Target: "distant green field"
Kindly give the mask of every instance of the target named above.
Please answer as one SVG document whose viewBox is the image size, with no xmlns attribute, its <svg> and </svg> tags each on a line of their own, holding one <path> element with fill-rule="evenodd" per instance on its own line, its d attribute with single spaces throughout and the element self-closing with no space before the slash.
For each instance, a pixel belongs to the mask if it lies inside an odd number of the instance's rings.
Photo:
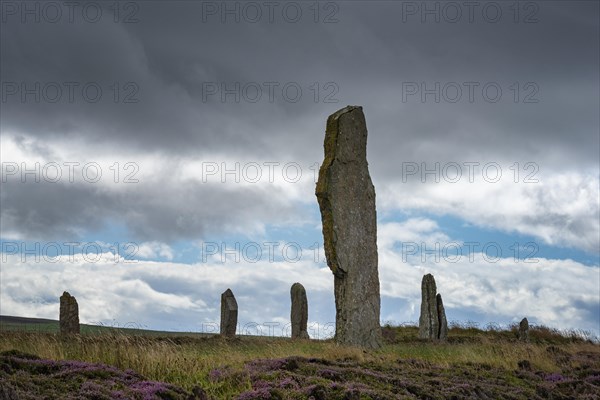
<svg viewBox="0 0 600 400">
<path fill-rule="evenodd" d="M 59 331 L 59 322 L 54 320 L 44 319 L 30 318 L 7 316 L 0 316 L 0 331 L 14 331 L 37 332 L 45 332 L 54 333 Z"/>
<path fill-rule="evenodd" d="M 80 327 L 82 335 L 107 334 L 113 334 L 117 333 L 131 335 L 181 337 L 203 337 L 212 336 L 212 334 L 196 332 L 184 332 L 162 331 L 150 330 L 133 327 L 118 327 L 98 325 L 81 324 Z M 0 316 L 0 332 L 24 332 L 59 333 L 59 321 L 55 320 L 7 316 Z"/>
<path fill-rule="evenodd" d="M 42 332 L 47 333 L 59 333 L 59 321 L 55 320 L 31 318 L 6 316 L 0 316 L 0 331 Z M 147 330 L 131 327 L 116 327 L 97 325 L 80 324 L 81 334 L 97 334 L 116 333 L 150 335 L 168 336 L 171 335 L 181 336 L 194 335 L 205 336 L 205 334 L 199 333 L 166 332 L 160 331 Z"/>
</svg>

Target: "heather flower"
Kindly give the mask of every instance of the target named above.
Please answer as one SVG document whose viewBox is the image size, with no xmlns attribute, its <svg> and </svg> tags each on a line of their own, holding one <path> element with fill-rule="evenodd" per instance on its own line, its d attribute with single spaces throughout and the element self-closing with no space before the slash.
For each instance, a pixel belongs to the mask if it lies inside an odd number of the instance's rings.
<svg viewBox="0 0 600 400">
<path fill-rule="evenodd" d="M 288 361 L 287 359 L 263 359 L 261 360 L 255 360 L 250 362 L 246 364 L 246 368 L 251 372 L 263 372 L 282 369 L 286 365 Z"/>
<path fill-rule="evenodd" d="M 267 381 L 263 380 L 257 380 L 252 385 L 255 390 L 265 389 L 269 389 L 271 387 L 271 383 Z"/>
<path fill-rule="evenodd" d="M 232 371 L 227 365 L 226 367 L 220 368 L 216 368 L 210 371 L 208 377 L 211 382 L 217 382 L 225 379 L 230 376 L 231 376 Z"/>
<path fill-rule="evenodd" d="M 92 381 L 85 381 L 81 386 L 79 392 L 80 395 L 85 398 L 91 398 L 99 400 L 112 400 L 112 398 L 104 386 Z"/>
<path fill-rule="evenodd" d="M 299 387 L 298 382 L 291 377 L 287 377 L 278 383 L 280 384 L 276 385 L 280 388 L 287 389 L 298 389 Z"/>
<path fill-rule="evenodd" d="M 261 388 L 263 389 L 249 391 L 249 392 L 242 393 L 242 394 L 238 396 L 237 400 L 250 400 L 271 399 L 271 396 L 272 397 L 269 390 L 266 388 Z"/>
<path fill-rule="evenodd" d="M 554 373 L 546 375 L 545 380 L 551 382 L 557 382 L 565 380 L 565 378 L 562 374 L 558 373 Z"/>
<path fill-rule="evenodd" d="M 14 382 L 27 382 L 17 386 L 19 398 L 88 398 L 98 400 L 155 400 L 161 398 L 187 398 L 187 393 L 182 389 L 163 382 L 147 381 L 132 370 L 123 371 L 111 366 L 98 363 L 90 363 L 79 361 L 63 361 L 43 360 L 36 357 L 29 357 L 18 354 L 5 354 L 0 354 L 0 365 L 10 365 L 10 369 L 0 374 L 0 385 L 4 383 L 5 376 L 9 374 L 9 379 Z M 78 397 L 67 397 L 67 393 Z"/>
<path fill-rule="evenodd" d="M 324 378 L 333 380 L 339 377 L 340 375 L 341 374 L 337 371 L 330 369 L 326 369 L 328 368 L 318 371 L 318 375 Z"/>
</svg>

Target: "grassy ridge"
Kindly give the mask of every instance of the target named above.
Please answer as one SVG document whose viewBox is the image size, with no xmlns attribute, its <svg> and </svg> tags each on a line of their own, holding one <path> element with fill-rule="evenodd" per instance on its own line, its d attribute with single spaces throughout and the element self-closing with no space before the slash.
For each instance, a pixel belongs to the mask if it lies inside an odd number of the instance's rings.
<svg viewBox="0 0 600 400">
<path fill-rule="evenodd" d="M 122 327 L 116 326 L 100 325 L 80 324 L 80 330 L 82 335 L 109 334 L 114 334 L 118 333 L 128 335 L 161 336 L 186 336 L 201 337 L 208 336 L 210 334 L 190 332 L 180 332 L 160 331 L 143 329 L 132 323 Z M 59 334 L 59 321 L 55 320 L 5 316 L 0 316 L 0 332 L 48 333 Z"/>
<path fill-rule="evenodd" d="M 131 369 L 148 379 L 170 383 L 190 391 L 198 385 L 215 398 L 233 398 L 241 393 L 267 389 L 272 393 L 285 389 L 268 387 L 270 377 L 280 382 L 303 382 L 310 387 L 324 385 L 325 390 L 353 390 L 346 383 L 338 388 L 330 385 L 347 378 L 347 368 L 355 370 L 352 376 L 371 389 L 385 391 L 380 380 L 372 380 L 364 371 L 383 374 L 387 380 L 396 379 L 417 367 L 429 371 L 422 376 L 447 376 L 450 381 L 460 375 L 476 374 L 474 380 L 482 373 L 499 377 L 520 390 L 525 390 L 529 397 L 535 394 L 535 381 L 556 374 L 562 378 L 583 365 L 584 355 L 590 359 L 592 379 L 596 372 L 600 381 L 600 346 L 575 334 L 567 335 L 544 327 L 532 328 L 530 332 L 531 343 L 517 342 L 515 330 L 498 330 L 486 331 L 471 327 L 455 326 L 449 330 L 449 343 L 429 343 L 417 339 L 417 327 L 404 327 L 384 327 L 383 332 L 387 343 L 381 350 L 369 351 L 337 345 L 331 341 L 295 341 L 279 338 L 253 337 L 239 337 L 232 339 L 196 334 L 166 334 L 140 331 L 131 335 L 131 330 L 102 327 L 100 331 L 82 329 L 82 335 L 66 339 L 52 333 L 3 330 L 0 334 L 0 351 L 15 350 L 54 360 L 74 360 L 102 363 L 124 369 Z M 301 356 L 296 372 L 291 372 L 278 364 L 267 370 L 262 366 L 257 367 L 259 373 L 248 367 L 259 360 L 285 360 Z M 536 372 L 531 385 L 513 372 L 524 368 Z M 322 371 L 330 371 L 331 376 L 321 377 Z M 460 381 L 455 387 L 469 383 Z M 389 369 L 400 364 L 403 368 Z M 412 382 L 415 378 L 411 376 L 406 380 Z"/>
</svg>

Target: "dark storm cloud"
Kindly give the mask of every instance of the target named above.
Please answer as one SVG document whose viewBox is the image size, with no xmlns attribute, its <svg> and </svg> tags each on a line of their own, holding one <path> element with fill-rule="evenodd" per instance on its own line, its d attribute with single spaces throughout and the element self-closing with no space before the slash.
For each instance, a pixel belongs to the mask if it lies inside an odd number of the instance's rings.
<svg viewBox="0 0 600 400">
<path fill-rule="evenodd" d="M 305 55 L 310 48 L 308 43 L 318 39 L 318 33 L 295 27 L 290 33 L 290 24 L 275 26 L 278 32 L 235 24 L 204 24 L 200 22 L 200 7 L 188 2 L 182 8 L 166 3 L 142 3 L 139 23 L 125 27 L 104 19 L 97 24 L 23 24 L 7 22 L 3 27 L 4 36 L 13 40 L 4 40 L 2 62 L 3 80 L 32 87 L 36 82 L 58 82 L 66 93 L 65 82 L 79 83 L 72 103 L 41 101 L 38 105 L 30 95 L 23 104 L 18 95 L 8 97 L 3 106 L 3 129 L 46 138 L 84 135 L 95 141 L 131 145 L 142 150 L 156 150 L 176 152 L 196 152 L 200 149 L 219 149 L 244 146 L 259 150 L 286 117 L 284 108 L 303 109 L 294 103 L 281 105 L 281 92 L 277 95 L 279 103 L 270 103 L 266 92 L 259 104 L 237 104 L 230 95 L 223 104 L 219 94 L 203 97 L 205 84 L 234 86 L 236 82 L 276 82 L 282 85 L 288 82 L 297 82 L 307 93 L 316 76 L 302 72 L 308 59 L 297 57 L 295 69 L 281 61 L 300 50 L 293 42 L 304 43 L 302 51 Z M 79 91 L 89 82 L 100 84 L 104 95 L 98 103 L 89 102 Z M 134 83 L 139 90 L 131 99 L 138 103 L 123 103 L 124 96 L 134 90 L 122 86 L 128 82 Z M 120 84 L 121 100 L 115 104 L 113 86 L 116 81 Z M 293 39 L 298 32 L 309 33 L 311 37 Z M 302 101 L 310 104 L 306 92 Z M 335 74 L 327 74 L 330 80 L 335 79 Z M 192 18 L 181 21 L 188 13 Z"/>
<path fill-rule="evenodd" d="M 26 240 L 79 240 L 85 230 L 92 231 L 107 227 L 109 223 L 123 224 L 128 228 L 131 241 L 156 240 L 167 242 L 180 239 L 190 239 L 203 237 L 214 238 L 220 234 L 247 229 L 246 234 L 253 234 L 251 227 L 256 227 L 256 221 L 267 220 L 271 214 L 292 215 L 298 212 L 292 204 L 287 204 L 282 195 L 277 195 L 277 190 L 273 190 L 267 195 L 260 189 L 250 187 L 237 191 L 235 196 L 222 185 L 189 185 L 180 188 L 165 183 L 158 190 L 150 185 L 137 187 L 130 191 L 115 192 L 94 184 L 25 183 L 9 181 L 2 186 L 2 227 L 4 232 L 19 232 Z"/>
<path fill-rule="evenodd" d="M 324 10 L 315 24 L 307 6 L 303 8 L 305 17 L 296 23 L 287 22 L 276 12 L 275 23 L 221 22 L 218 16 L 203 14 L 203 2 L 159 2 L 138 2 L 137 23 L 114 23 L 110 16 L 92 24 L 77 18 L 75 23 L 22 23 L 12 15 L 2 24 L 1 59 L 3 94 L 1 127 L 3 135 L 22 135 L 40 143 L 68 146 L 74 138 L 91 146 L 100 154 L 110 154 L 115 147 L 136 153 L 188 157 L 226 153 L 230 156 L 302 160 L 308 165 L 321 160 L 324 123 L 328 114 L 347 104 L 363 104 L 369 127 L 369 154 L 372 173 L 383 184 L 397 177 L 401 161 L 534 161 L 547 170 L 598 167 L 598 2 L 537 2 L 536 23 L 514 23 L 507 4 L 500 2 L 504 15 L 498 23 L 491 23 L 476 12 L 474 22 L 434 22 L 431 17 L 423 24 L 419 14 L 406 15 L 403 2 L 338 2 L 335 23 L 321 23 L 328 10 Z M 292 208 L 265 191 L 196 189 L 172 184 L 168 196 L 162 186 L 143 186 L 119 195 L 94 188 L 62 190 L 59 185 L 3 186 L 2 214 L 11 221 L 7 226 L 27 234 L 67 232 L 99 226 L 109 218 L 121 218 L 140 238 L 167 239 L 197 236 L 207 229 L 262 216 L 266 224 L 283 217 Z M 36 84 L 75 82 L 79 84 L 73 102 L 66 101 L 66 92 L 61 101 L 35 103 L 29 94 L 23 103 L 18 95 L 7 95 L 8 84 Z M 462 100 L 454 103 L 442 99 L 438 104 L 429 95 L 423 103 L 418 93 L 403 100 L 403 84 L 445 85 L 456 81 L 464 90 Z M 255 104 L 242 97 L 238 104 L 230 94 L 223 103 L 219 94 L 207 95 L 207 84 L 234 86 L 236 82 L 261 84 L 264 95 Z M 296 83 L 304 90 L 299 102 L 286 101 L 277 89 L 274 103 L 269 102 L 265 82 Z M 503 98 L 495 104 L 482 98 L 481 87 L 491 82 L 501 86 Z M 78 90 L 89 82 L 98 83 L 104 94 L 98 102 L 90 102 Z M 463 82 L 478 82 L 474 102 L 469 102 Z M 519 83 L 519 102 L 513 102 L 513 84 Z M 337 103 L 323 102 L 332 89 L 339 89 L 332 97 Z M 320 90 L 317 103 L 310 86 L 316 82 Z M 524 96 L 532 93 L 538 103 L 523 103 Z M 115 103 L 113 87 L 117 81 L 119 98 Z M 269 214 L 256 204 L 263 203 L 271 207 Z M 135 103 L 123 103 L 128 94 Z"/>
<path fill-rule="evenodd" d="M 489 23 L 477 13 L 473 23 L 435 23 L 432 17 L 422 24 L 418 15 L 403 16 L 403 3 L 340 2 L 335 24 L 315 24 L 308 15 L 297 23 L 288 23 L 279 17 L 274 23 L 220 22 L 218 16 L 204 16 L 202 2 L 141 2 L 136 24 L 118 24 L 105 17 L 99 23 L 21 24 L 11 16 L 3 26 L 2 80 L 12 82 L 98 82 L 104 89 L 104 99 L 92 105 L 77 96 L 74 104 L 22 104 L 11 97 L 3 106 L 3 127 L 36 136 L 82 134 L 104 141 L 117 140 L 141 148 L 193 152 L 202 147 L 220 148 L 237 143 L 257 146 L 275 135 L 295 135 L 295 121 L 308 118 L 315 120 L 317 129 L 307 137 L 320 139 L 323 116 L 338 105 L 314 105 L 308 87 L 313 82 L 335 81 L 341 90 L 334 97 L 341 103 L 363 104 L 378 120 L 371 119 L 371 129 L 383 133 L 386 139 L 413 138 L 409 145 L 426 137 L 462 139 L 461 146 L 476 147 L 508 142 L 513 147 L 526 129 L 527 141 L 542 140 L 550 146 L 567 144 L 567 150 L 588 152 L 590 148 L 597 148 L 597 138 L 590 134 L 597 121 L 593 113 L 597 108 L 597 26 L 590 17 L 598 12 L 595 2 L 578 3 L 577 7 L 560 2 L 538 3 L 537 24 L 512 23 L 508 7 L 502 7 L 504 16 L 499 23 Z M 402 103 L 402 82 L 427 82 L 427 84 L 471 81 L 500 83 L 505 100 L 512 96 L 508 87 L 516 81 L 538 83 L 540 104 L 486 103 L 479 92 L 475 104 L 420 104 L 413 95 L 408 103 Z M 306 92 L 299 103 L 285 102 L 280 96 L 276 103 L 236 104 L 230 95 L 224 105 L 217 94 L 203 101 L 203 83 L 274 83 L 298 82 Z M 109 84 L 135 82 L 139 87 L 136 104 L 113 103 Z M 243 120 L 246 130 L 234 132 L 226 128 L 230 119 Z M 468 131 L 472 120 L 485 121 L 490 131 Z M 278 127 L 291 118 L 288 131 L 275 133 Z M 573 139 L 591 144 L 571 150 Z M 447 132 L 454 125 L 460 132 Z M 400 126 L 389 126 L 399 120 Z"/>
</svg>

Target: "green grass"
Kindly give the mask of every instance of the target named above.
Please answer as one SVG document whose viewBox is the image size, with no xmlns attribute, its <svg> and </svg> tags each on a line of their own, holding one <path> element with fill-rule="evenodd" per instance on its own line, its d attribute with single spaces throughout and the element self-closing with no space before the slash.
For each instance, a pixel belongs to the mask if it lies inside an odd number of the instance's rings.
<svg viewBox="0 0 600 400">
<path fill-rule="evenodd" d="M 575 334 L 566 334 L 543 327 L 530 329 L 531 343 L 517 342 L 515 329 L 487 331 L 471 327 L 454 326 L 450 329 L 448 343 L 430 343 L 417 339 L 418 327 L 383 327 L 387 344 L 380 350 L 372 351 L 340 346 L 331 341 L 308 340 L 294 341 L 288 339 L 244 336 L 228 339 L 210 335 L 173 333 L 82 325 L 82 335 L 64 339 L 57 333 L 58 325 L 49 323 L 33 327 L 16 324 L 3 324 L 0 333 L 0 351 L 16 350 L 55 360 L 76 360 L 102 363 L 125 369 L 130 368 L 149 379 L 171 383 L 189 390 L 198 385 L 217 398 L 231 398 L 236 394 L 251 388 L 251 382 L 244 370 L 244 364 L 259 359 L 277 359 L 295 356 L 333 361 L 350 361 L 360 365 L 369 365 L 376 369 L 392 365 L 400 360 L 415 360 L 451 370 L 455 366 L 483 365 L 508 371 L 516 370 L 521 360 L 528 360 L 535 370 L 549 372 L 562 370 L 554 355 L 548 351 L 548 345 L 559 345 L 561 350 L 569 354 L 584 352 L 596 354 L 600 359 L 600 346 Z M 232 376 L 223 382 L 209 379 L 210 372 L 218 368 L 229 368 Z"/>
</svg>

